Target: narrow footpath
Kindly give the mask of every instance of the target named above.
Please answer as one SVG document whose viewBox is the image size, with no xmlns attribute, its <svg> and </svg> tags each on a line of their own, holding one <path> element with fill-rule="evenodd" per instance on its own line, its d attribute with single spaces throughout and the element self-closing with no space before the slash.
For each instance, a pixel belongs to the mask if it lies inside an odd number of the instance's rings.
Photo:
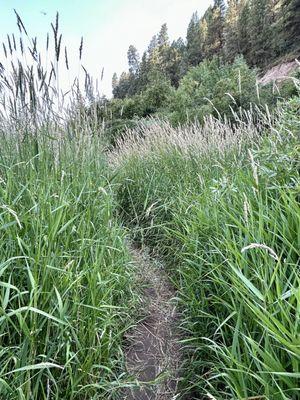
<svg viewBox="0 0 300 400">
<path fill-rule="evenodd" d="M 143 319 L 129 333 L 127 338 L 128 346 L 125 351 L 128 371 L 133 380 L 133 386 L 126 391 L 124 399 L 131 400 L 176 400 L 179 396 L 178 390 L 179 370 L 181 361 L 178 328 L 178 314 L 176 310 L 175 292 L 161 264 L 156 259 L 150 258 L 149 253 L 144 249 L 131 248 L 132 254 L 137 273 L 137 283 L 141 290 L 141 303 Z"/>
</svg>

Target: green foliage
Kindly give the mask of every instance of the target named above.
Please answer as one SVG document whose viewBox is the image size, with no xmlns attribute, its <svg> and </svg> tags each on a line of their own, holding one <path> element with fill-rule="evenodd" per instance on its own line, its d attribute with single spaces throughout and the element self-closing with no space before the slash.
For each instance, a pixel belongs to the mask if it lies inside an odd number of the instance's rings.
<svg viewBox="0 0 300 400">
<path fill-rule="evenodd" d="M 215 57 L 211 60 L 206 59 L 197 66 L 190 69 L 181 80 L 178 88 L 174 89 L 164 74 L 156 70 L 148 73 L 147 84 L 140 94 L 122 99 L 113 99 L 107 106 L 106 113 L 102 116 L 106 121 L 106 125 L 109 129 L 108 133 L 109 137 L 118 137 L 126 127 L 134 127 L 138 119 L 153 115 L 166 117 L 175 125 L 197 121 L 202 123 L 207 116 L 212 115 L 216 117 L 226 118 L 233 121 L 236 119 L 236 113 L 240 114 L 241 110 L 247 110 L 254 106 L 264 110 L 266 104 L 271 111 L 279 102 L 299 94 L 296 83 L 299 72 L 295 74 L 290 79 L 286 79 L 276 85 L 272 83 L 265 86 L 259 86 L 257 82 L 257 71 L 249 67 L 241 55 L 231 63 L 223 63 L 220 58 Z"/>
<path fill-rule="evenodd" d="M 224 44 L 224 21 L 225 5 L 224 0 L 214 0 L 214 6 L 212 7 L 210 24 L 209 22 L 208 27 L 206 42 L 207 52 L 206 57 L 211 58 L 212 56 L 220 54 Z"/>
<path fill-rule="evenodd" d="M 242 58 L 237 58 L 233 64 L 221 65 L 219 60 L 216 58 L 210 61 L 205 61 L 198 66 L 190 70 L 182 80 L 178 89 L 174 94 L 170 102 L 169 116 L 174 123 L 182 123 L 196 120 L 203 121 L 204 117 L 210 114 L 217 116 L 220 115 L 232 116 L 232 111 L 238 111 L 241 107 L 247 109 L 251 103 L 258 101 L 256 91 L 256 75 L 255 71 L 249 68 Z"/>
<path fill-rule="evenodd" d="M 147 116 L 163 109 L 167 104 L 168 99 L 174 91 L 169 81 L 163 76 L 159 72 L 154 72 L 151 76 L 149 85 L 145 91 L 141 94 L 141 98 L 144 106 L 144 112 L 143 116 Z"/>
<path fill-rule="evenodd" d="M 131 291 L 129 262 L 130 258 L 124 243 L 124 233 L 113 217 L 114 210 L 112 188 L 104 175 L 105 165 L 101 156 L 103 148 L 98 139 L 89 139 L 58 141 L 46 138 L 41 130 L 37 138 L 1 137 L 0 156 L 0 262 L 1 269 L 0 290 L 0 339 L 0 398 L 16 400 L 69 399 L 105 399 L 116 395 L 118 375 L 122 362 L 121 340 L 123 330 L 129 322 L 129 311 L 133 300 Z"/>
<path fill-rule="evenodd" d="M 300 303 L 299 288 L 299 184 L 299 150 L 297 132 L 299 133 L 299 99 L 295 98 L 280 111 L 277 122 L 263 139 L 215 152 L 214 148 L 203 150 L 192 147 L 188 153 L 174 147 L 173 151 L 162 148 L 127 158 L 120 168 L 120 183 L 119 198 L 124 217 L 142 238 L 164 256 L 176 285 L 183 318 L 184 343 L 188 359 L 185 366 L 184 390 L 195 398 L 209 397 L 219 400 L 261 398 L 278 400 L 298 398 L 300 365 L 299 340 Z M 212 127 L 210 143 L 223 141 L 221 137 L 217 138 Z"/>
<path fill-rule="evenodd" d="M 238 19 L 239 14 L 238 9 L 238 2 L 235 0 L 229 0 L 228 7 L 226 12 L 224 32 L 225 40 L 225 48 L 224 46 L 225 59 L 230 62 L 233 61 L 237 54 L 240 54 L 239 36 L 238 25 L 239 17 Z M 249 42 L 247 45 L 249 46 Z"/>
<path fill-rule="evenodd" d="M 142 93 L 122 99 L 116 98 L 105 104 L 98 104 L 98 118 L 104 121 L 107 136 L 111 144 L 115 144 L 115 139 L 117 139 L 126 128 L 132 128 L 135 126 L 138 119 L 143 118 L 156 113 L 162 113 L 172 95 L 174 90 L 165 76 L 157 71 L 153 71 L 148 77 L 149 81 L 146 89 Z"/>
<path fill-rule="evenodd" d="M 203 38 L 201 34 L 199 17 L 197 13 L 194 13 L 191 18 L 187 31 L 186 56 L 188 66 L 195 66 L 199 64 L 203 60 L 204 56 L 202 53 L 203 45 Z"/>
<path fill-rule="evenodd" d="M 226 62 L 233 62 L 237 56 L 243 55 L 248 65 L 263 68 L 283 56 L 297 57 L 299 52 L 299 44 L 300 5 L 299 0 L 229 0 L 226 6 L 224 0 L 215 0 L 213 5 L 209 7 L 200 19 L 196 11 L 192 16 L 188 26 L 185 43 L 180 38 L 170 45 L 166 23 L 162 26 L 160 32 L 151 39 L 147 50 L 144 54 L 141 62 L 134 46 L 130 46 L 128 52 L 129 74 L 123 73 L 119 80 L 114 76 L 113 89 L 114 97 L 123 98 L 145 90 L 149 82 L 149 74 L 156 70 L 164 74 L 174 87 L 178 87 L 179 80 L 189 68 L 199 65 L 204 59 L 210 59 L 216 55 L 221 56 Z"/>
<path fill-rule="evenodd" d="M 110 133 L 112 144 L 125 126 L 133 127 L 136 119 L 167 111 L 177 123 L 196 118 L 202 121 L 207 114 L 229 115 L 243 107 L 247 108 L 256 96 L 255 75 L 240 57 L 231 65 L 222 65 L 219 59 L 207 60 L 189 71 L 175 92 L 183 70 L 187 69 L 184 46 L 181 40 L 169 45 L 166 24 L 153 39 L 141 62 L 133 45 L 128 54 L 129 72 L 113 78 L 114 100 L 103 99 L 86 110 L 86 102 L 95 100 L 89 75 L 85 74 L 84 94 L 79 92 L 80 82 L 76 80 L 70 91 L 75 99 L 53 88 L 59 88 L 58 69 L 62 49 L 57 16 L 52 28 L 55 60 L 47 71 L 48 61 L 44 64 L 35 39 L 30 40 L 22 21 L 17 14 L 21 40 L 9 35 L 2 48 L 12 67 L 11 71 L 1 67 L 0 80 L 1 93 L 0 154 L 0 398 L 15 400 L 78 400 L 120 398 L 119 388 L 127 387 L 122 346 L 123 334 L 129 327 L 136 297 L 132 288 L 133 277 L 124 231 L 117 217 L 117 210 L 154 247 L 165 256 L 178 291 L 183 317 L 183 342 L 187 351 L 185 389 L 196 396 L 223 399 L 265 398 L 275 400 L 297 398 L 299 393 L 299 245 L 299 98 L 295 97 L 281 111 L 275 125 L 269 129 L 272 117 L 261 120 L 259 134 L 268 133 L 262 140 L 234 142 L 246 121 L 240 121 L 233 126 L 210 119 L 211 127 L 196 125 L 183 129 L 167 152 L 163 145 L 170 143 L 174 127 L 154 126 L 163 139 L 151 154 L 141 152 L 130 158 L 110 176 L 103 158 L 101 122 Z M 217 48 L 211 22 L 221 17 L 222 1 L 216 1 L 199 22 L 202 52 L 211 56 Z M 30 48 L 24 50 L 22 38 L 26 34 Z M 300 87 L 282 86 L 288 94 Z M 68 100 L 70 105 L 62 110 L 57 107 Z M 197 128 L 204 136 L 195 142 Z M 150 118 L 147 122 L 150 129 L 156 123 Z M 226 140 L 229 136 L 235 144 L 229 147 Z M 270 95 L 270 87 L 259 98 Z M 255 128 L 249 113 L 251 131 Z M 65 48 L 65 62 L 68 70 L 67 52 Z M 124 150 L 130 149 L 130 143 L 125 143 Z M 116 210 L 116 196 L 121 208 Z M 117 187 L 111 181 L 118 178 Z"/>
<path fill-rule="evenodd" d="M 250 17 L 251 23 L 249 29 L 249 33 L 251 38 L 250 43 L 251 55 L 250 53 L 251 65 L 259 66 L 263 66 L 269 63 L 271 58 L 273 54 L 272 42 L 270 43 L 265 39 L 272 36 L 272 17 L 271 0 L 257 0 L 252 2 L 250 12 Z"/>
<path fill-rule="evenodd" d="M 282 21 L 283 19 L 281 34 L 283 38 L 284 43 L 284 47 L 289 51 L 294 50 L 300 51 L 300 45 L 299 47 L 300 37 L 299 29 L 300 23 L 300 0 L 283 0 L 283 14 Z"/>
<path fill-rule="evenodd" d="M 284 99 L 297 93 L 291 82 L 278 85 L 274 91 L 271 85 L 261 88 L 256 81 L 256 70 L 251 71 L 249 67 L 263 68 L 284 56 L 287 60 L 297 57 L 299 52 L 298 40 L 299 0 L 288 1 L 274 0 L 229 0 L 225 6 L 224 0 L 215 0 L 200 19 L 196 11 L 192 16 L 187 29 L 186 40 L 180 38 L 170 44 L 167 25 L 163 24 L 158 34 L 153 36 L 147 49 L 144 53 L 141 62 L 134 46 L 130 46 L 128 52 L 129 73 L 123 72 L 119 79 L 113 75 L 113 98 L 125 100 L 120 108 L 106 125 L 109 129 L 109 136 L 116 136 L 122 132 L 126 126 L 136 124 L 130 120 L 151 115 L 166 116 L 175 124 L 198 120 L 202 122 L 207 115 L 222 116 L 231 119 L 234 114 L 242 108 L 248 108 L 254 104 L 262 108 L 266 105 L 270 108 L 276 106 L 278 100 Z M 248 66 L 243 62 L 241 56 L 247 62 Z M 177 91 L 169 87 L 169 83 L 174 87 Z M 112 103 L 111 110 L 116 108 Z M 212 60 L 218 56 L 218 61 Z M 130 97 L 133 101 L 126 100 Z"/>
</svg>

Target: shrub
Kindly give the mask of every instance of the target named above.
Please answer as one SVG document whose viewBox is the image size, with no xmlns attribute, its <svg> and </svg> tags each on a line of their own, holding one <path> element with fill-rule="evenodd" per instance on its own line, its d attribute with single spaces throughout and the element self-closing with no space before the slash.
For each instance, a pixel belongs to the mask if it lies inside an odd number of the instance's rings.
<svg viewBox="0 0 300 400">
<path fill-rule="evenodd" d="M 251 103 L 258 103 L 256 88 L 256 71 L 248 67 L 245 61 L 241 58 L 237 58 L 233 64 L 228 64 L 222 65 L 218 59 L 214 58 L 212 61 L 206 60 L 198 66 L 191 69 L 183 78 L 180 83 L 179 87 L 170 100 L 170 107 L 169 111 L 171 120 L 175 123 L 184 123 L 189 121 L 193 122 L 196 119 L 202 122 L 206 115 L 211 114 L 217 117 L 219 115 L 230 117 L 232 114 L 232 110 L 237 111 L 241 108 L 248 109 Z"/>
</svg>

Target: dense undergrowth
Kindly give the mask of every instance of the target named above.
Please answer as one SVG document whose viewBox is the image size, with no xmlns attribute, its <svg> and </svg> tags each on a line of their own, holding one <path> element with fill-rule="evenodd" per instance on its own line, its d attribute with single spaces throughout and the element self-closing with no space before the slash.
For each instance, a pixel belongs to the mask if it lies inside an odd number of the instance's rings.
<svg viewBox="0 0 300 400">
<path fill-rule="evenodd" d="M 93 91 L 92 79 L 85 70 L 84 84 L 76 78 L 72 87 L 65 94 L 59 87 L 59 72 L 63 63 L 69 71 L 67 48 L 62 60 L 58 15 L 52 27 L 53 37 L 45 43 L 50 55 L 43 59 L 35 37 L 31 40 L 20 17 L 16 12 L 20 38 L 8 35 L 3 47 L 4 56 L 0 72 L 0 400 L 71 400 L 121 398 L 119 389 L 129 384 L 123 356 L 124 334 L 136 313 L 136 290 L 132 290 L 133 274 L 122 222 L 126 221 L 134 238 L 144 240 L 164 257 L 178 291 L 182 314 L 183 343 L 186 349 L 185 371 L 181 391 L 193 398 L 294 400 L 299 397 L 299 312 L 300 308 L 299 273 L 299 97 L 286 103 L 271 117 L 270 112 L 281 98 L 268 89 L 264 96 L 257 90 L 255 74 L 239 58 L 232 65 L 220 66 L 216 58 L 189 71 L 176 93 L 160 77 L 140 98 L 124 100 L 129 104 L 115 103 L 116 110 L 138 127 L 121 138 L 110 131 L 99 113 L 99 95 Z M 155 113 L 166 120 L 148 119 L 136 122 L 135 116 L 144 117 Z M 115 146 L 109 154 L 110 169 L 104 160 L 108 141 Z M 284 98 L 300 91 L 292 85 L 290 80 Z M 179 124 L 196 120 L 191 126 Z M 253 109 L 242 113 L 243 106 Z M 82 51 L 82 41 L 79 50 L 79 63 Z"/>
<path fill-rule="evenodd" d="M 196 400 L 205 396 L 218 399 L 267 399 L 271 400 L 294 399 L 299 397 L 300 358 L 299 345 L 300 336 L 299 247 L 300 232 L 299 185 L 299 98 L 294 98 L 277 112 L 277 118 L 253 126 L 242 122 L 232 130 L 228 125 L 209 121 L 205 128 L 195 127 L 173 129 L 168 125 L 142 128 L 142 135 L 136 136 L 131 131 L 119 145 L 119 151 L 111 155 L 119 171 L 119 203 L 123 217 L 135 233 L 136 239 L 144 241 L 164 257 L 177 288 L 181 306 L 183 335 L 187 358 L 182 389 Z"/>
<path fill-rule="evenodd" d="M 113 146 L 126 129 L 137 127 L 142 119 L 146 121 L 149 116 L 170 121 L 172 125 L 177 126 L 197 121 L 202 123 L 209 114 L 217 118 L 225 118 L 235 121 L 234 113 L 238 113 L 240 109 L 259 108 L 263 110 L 267 105 L 270 111 L 274 110 L 278 102 L 298 94 L 294 82 L 299 75 L 299 71 L 295 71 L 294 75 L 277 84 L 273 82 L 266 85 L 258 85 L 258 70 L 249 67 L 242 57 L 237 57 L 232 63 L 224 63 L 216 57 L 211 60 L 205 60 L 195 67 L 189 69 L 185 75 L 180 81 L 177 89 L 172 88 L 171 84 L 159 73 L 152 74 L 146 90 L 139 94 L 121 99 L 115 98 L 110 101 L 103 99 L 97 103 L 97 113 L 99 120 L 103 120 L 106 128 L 106 134 Z"/>
<path fill-rule="evenodd" d="M 131 290 L 130 258 L 124 240 L 124 232 L 113 216 L 114 206 L 111 185 L 105 177 L 105 166 L 101 155 L 103 148 L 99 139 L 64 140 L 59 142 L 40 135 L 38 139 L 3 135 L 0 140 L 0 335 L 0 399 L 41 399 L 91 399 L 114 398 L 120 382 L 119 377 L 124 371 L 121 341 L 123 334 L 131 319 L 130 309 L 135 297 Z"/>
</svg>

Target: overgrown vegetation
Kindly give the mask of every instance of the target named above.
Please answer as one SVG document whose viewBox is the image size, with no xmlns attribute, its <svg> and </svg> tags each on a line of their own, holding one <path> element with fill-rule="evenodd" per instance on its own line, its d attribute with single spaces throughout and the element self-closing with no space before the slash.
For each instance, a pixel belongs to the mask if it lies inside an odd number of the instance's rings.
<svg viewBox="0 0 300 400">
<path fill-rule="evenodd" d="M 107 168 L 104 158 L 104 140 L 101 127 L 91 115 L 87 116 L 84 107 L 90 88 L 87 84 L 83 93 L 80 88 L 80 82 L 76 82 L 69 99 L 59 91 L 58 79 L 61 42 L 57 17 L 53 30 L 53 40 L 47 39 L 50 55 L 54 44 L 55 62 L 48 68 L 37 47 L 37 39 L 29 39 L 21 18 L 17 15 L 20 38 L 8 36 L 9 52 L 5 55 L 13 63 L 0 70 L 1 117 L 0 132 L 0 364 L 0 398 L 13 400 L 72 399 L 97 399 L 116 398 L 119 388 L 126 382 L 122 344 L 123 335 L 132 320 L 132 309 L 136 297 L 131 288 L 132 276 L 129 252 L 125 242 L 125 232 L 116 219 L 113 185 L 107 178 Z M 23 43 L 29 43 L 29 52 Z"/>
<path fill-rule="evenodd" d="M 170 278 L 178 290 L 185 356 L 181 394 L 191 398 L 293 400 L 299 398 L 300 355 L 299 348 L 300 295 L 299 288 L 299 162 L 299 81 L 292 79 L 277 91 L 276 87 L 258 88 L 256 74 L 236 52 L 225 63 L 212 50 L 225 51 L 229 39 L 222 45 L 207 36 L 207 55 L 181 75 L 181 63 L 161 69 L 164 54 L 176 57 L 182 51 L 194 60 L 192 43 L 208 21 L 215 23 L 206 31 L 213 33 L 218 20 L 226 25 L 235 2 L 230 2 L 225 17 L 222 2 L 216 1 L 214 7 L 200 21 L 195 14 L 190 24 L 187 44 L 180 41 L 169 47 L 165 25 L 139 65 L 134 48 L 130 50 L 130 85 L 125 95 L 119 95 L 109 102 L 94 93 L 87 71 L 83 85 L 77 79 L 68 94 L 60 92 L 59 71 L 63 63 L 69 69 L 67 48 L 62 59 L 62 38 L 59 32 L 58 17 L 53 25 L 53 51 L 48 37 L 46 46 L 53 58 L 44 63 L 35 39 L 30 39 L 21 18 L 16 14 L 21 38 L 9 36 L 3 46 L 5 64 L 0 66 L 0 398 L 16 400 L 121 398 L 121 389 L 134 383 L 127 377 L 123 353 L 124 335 L 136 311 L 136 291 L 132 288 L 133 276 L 123 222 L 127 225 L 133 238 L 146 243 L 165 260 Z M 297 16 L 290 12 L 298 5 L 293 1 L 283 3 L 289 12 L 275 22 L 289 28 L 286 32 L 291 44 L 297 35 L 293 25 Z M 252 1 L 249 5 L 265 6 L 270 2 Z M 124 129 L 124 123 L 130 128 L 121 137 L 117 131 Z M 110 114 L 109 125 L 102 124 L 103 118 Z M 116 92 L 128 77 L 114 86 Z M 79 61 L 82 53 L 82 42 L 79 48 Z"/>
<path fill-rule="evenodd" d="M 150 116 L 167 117 L 174 124 L 182 124 L 188 121 L 203 120 L 203 116 L 211 114 L 232 117 L 232 109 L 236 110 L 240 107 L 248 110 L 250 105 L 267 106 L 271 109 L 276 107 L 277 101 L 283 98 L 288 99 L 296 89 L 288 80 L 275 85 L 262 86 L 257 82 L 259 74 L 262 70 L 283 60 L 290 61 L 299 56 L 299 35 L 295 27 L 300 24 L 298 1 L 248 0 L 231 1 L 215 0 L 201 18 L 194 12 L 188 26 L 185 40 L 180 38 L 171 43 L 168 34 L 167 24 L 163 24 L 158 34 L 154 35 L 141 59 L 136 48 L 130 44 L 127 55 L 129 71 L 122 73 L 120 77 L 114 74 L 112 81 L 114 99 L 110 100 L 103 98 L 98 103 L 98 117 L 105 125 L 112 144 L 118 136 L 128 128 L 135 126 L 137 120 Z"/>
<path fill-rule="evenodd" d="M 176 90 L 166 78 L 159 72 L 153 73 L 145 91 L 122 99 L 115 98 L 110 101 L 103 99 L 97 103 L 97 116 L 99 120 L 104 122 L 108 139 L 113 145 L 117 139 L 126 129 L 135 127 L 138 121 L 151 117 L 167 119 L 175 126 L 191 122 L 198 121 L 202 122 L 207 115 L 234 120 L 234 114 L 246 109 L 254 108 L 274 110 L 279 102 L 297 94 L 298 90 L 294 83 L 299 73 L 295 72 L 294 76 L 276 85 L 272 83 L 264 86 L 260 85 L 257 80 L 257 70 L 250 68 L 242 57 L 238 57 L 231 63 L 223 63 L 219 58 L 215 57 L 211 60 L 205 60 L 197 66 L 190 69 L 181 80 Z"/>
<path fill-rule="evenodd" d="M 35 143 L 30 139 L 21 142 L 19 138 L 6 138 L 2 136 L 0 155 L 0 202 L 1 292 L 0 296 L 1 306 L 0 328 L 1 336 L 1 360 L 0 397 L 8 399 L 78 399 L 107 398 L 113 395 L 119 385 L 122 363 L 121 339 L 123 331 L 129 321 L 130 306 L 134 300 L 130 284 L 129 252 L 124 243 L 124 233 L 113 217 L 114 207 L 111 186 L 105 177 L 105 167 L 101 156 L 102 146 L 95 140 L 83 140 L 78 143 L 67 140 L 59 143 L 39 137 L 39 152 L 35 154 Z"/>
<path fill-rule="evenodd" d="M 163 24 L 159 33 L 153 36 L 146 51 L 144 52 L 141 61 L 137 49 L 131 44 L 127 52 L 129 71 L 122 73 L 119 79 L 115 73 L 113 80 L 113 93 L 116 98 L 122 98 L 143 92 L 151 81 L 151 75 L 154 71 L 158 71 L 169 80 L 172 85 L 177 88 L 181 79 L 191 67 L 195 67 L 205 60 L 218 57 L 224 62 L 233 62 L 237 56 L 243 56 L 250 67 L 264 68 L 282 57 L 288 57 L 292 59 L 299 55 L 299 33 L 297 29 L 299 25 L 299 7 L 298 0 L 230 0 L 226 2 L 222 0 L 214 0 L 200 19 L 196 11 L 192 16 L 188 26 L 185 40 L 180 38 L 170 43 L 168 33 L 167 24 Z"/>
<path fill-rule="evenodd" d="M 299 187 L 299 97 L 282 107 L 275 122 L 264 120 L 254 126 L 249 115 L 247 125 L 241 122 L 233 128 L 218 121 L 208 120 L 205 125 L 175 129 L 169 125 L 142 127 L 142 135 L 128 134 L 119 145 L 119 151 L 112 156 L 117 162 L 120 174 L 119 199 L 123 216 L 136 234 L 136 239 L 144 241 L 161 254 L 169 265 L 169 272 L 177 288 L 183 315 L 182 326 L 187 358 L 185 381 L 183 387 L 192 398 L 241 399 L 259 398 L 277 400 L 298 398 L 300 358 L 299 347 Z"/>
</svg>

